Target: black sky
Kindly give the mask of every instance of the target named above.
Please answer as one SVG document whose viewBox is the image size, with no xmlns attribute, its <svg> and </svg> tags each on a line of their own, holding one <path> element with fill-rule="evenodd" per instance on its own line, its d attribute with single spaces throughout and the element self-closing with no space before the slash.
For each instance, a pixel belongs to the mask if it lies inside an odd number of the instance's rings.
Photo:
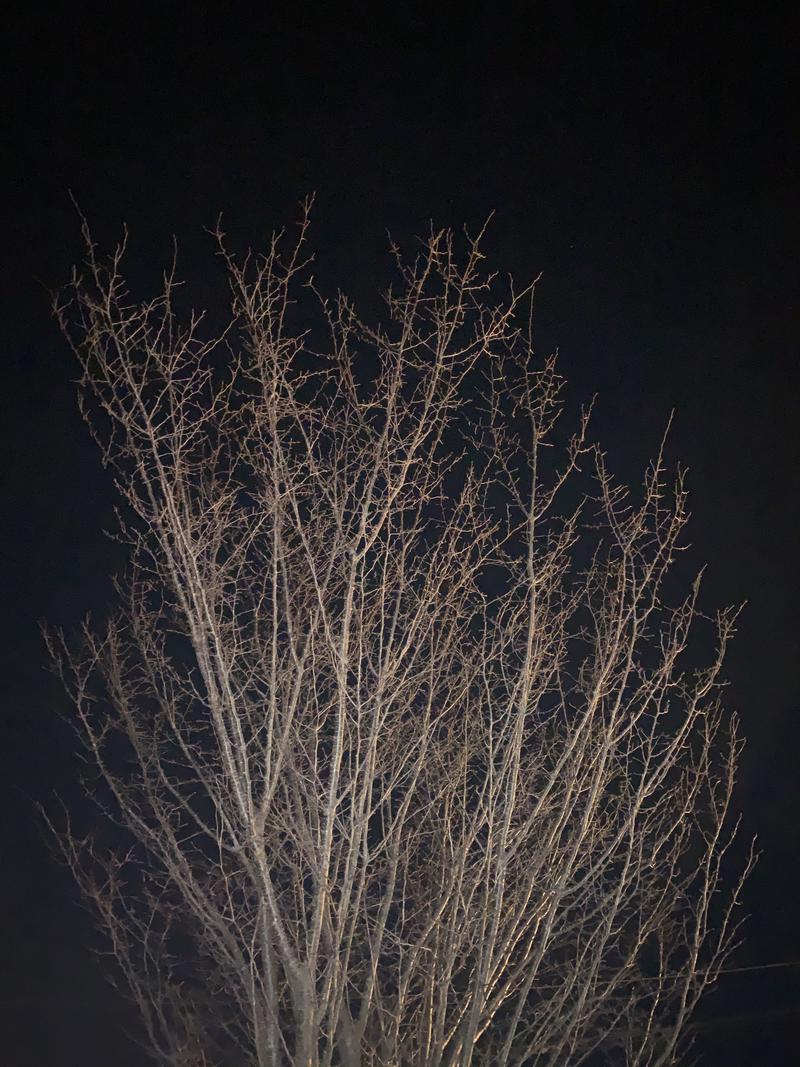
<svg viewBox="0 0 800 1067">
<path fill-rule="evenodd" d="M 435 223 L 478 226 L 494 209 L 487 245 L 497 265 L 522 279 L 544 271 L 537 307 L 539 348 L 558 348 L 577 400 L 599 393 L 596 429 L 618 469 L 630 478 L 657 444 L 670 409 L 676 409 L 671 451 L 691 468 L 693 553 L 707 562 L 706 604 L 749 601 L 729 663 L 729 704 L 739 710 L 749 740 L 739 789 L 746 833 L 757 832 L 765 855 L 747 891 L 748 942 L 734 961 L 742 966 L 800 959 L 800 702 L 798 698 L 798 255 L 798 23 L 770 14 L 721 12 L 695 5 L 611 5 L 529 4 L 522 14 L 492 3 L 473 13 L 403 7 L 378 15 L 378 5 L 279 8 L 220 5 L 204 14 L 197 5 L 165 4 L 151 8 L 85 5 L 16 17 L 7 28 L 4 151 L 9 179 L 3 199 L 2 636 L 2 921 L 0 1061 L 12 1067 L 134 1065 L 145 1061 L 122 1036 L 127 1017 L 90 954 L 90 925 L 38 834 L 31 799 L 45 799 L 78 773 L 52 711 L 61 699 L 44 672 L 39 619 L 73 625 L 87 609 L 103 609 L 119 556 L 100 530 L 111 521 L 113 493 L 77 415 L 70 358 L 48 314 L 48 288 L 64 282 L 81 249 L 71 189 L 103 242 L 114 241 L 124 220 L 130 226 L 136 281 L 156 283 L 175 233 L 200 299 L 213 300 L 218 281 L 205 228 L 223 211 L 229 231 L 254 244 L 296 217 L 296 203 L 310 191 L 318 193 L 313 236 L 320 285 L 368 294 L 388 280 L 387 229 L 405 243 Z M 793 1058 L 800 1021 L 800 968 L 727 977 L 708 1005 L 702 1041 L 706 1064 L 789 1063 Z"/>
</svg>

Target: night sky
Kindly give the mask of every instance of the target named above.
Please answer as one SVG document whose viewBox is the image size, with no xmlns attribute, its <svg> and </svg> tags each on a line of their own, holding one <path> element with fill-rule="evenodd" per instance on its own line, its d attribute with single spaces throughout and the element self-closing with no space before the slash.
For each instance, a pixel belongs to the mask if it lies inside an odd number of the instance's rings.
<svg viewBox="0 0 800 1067">
<path fill-rule="evenodd" d="M 740 967 L 800 960 L 800 714 L 798 656 L 798 235 L 798 23 L 689 5 L 606 5 L 602 20 L 571 4 L 532 4 L 523 16 L 489 4 L 471 18 L 402 6 L 378 18 L 377 7 L 299 6 L 201 14 L 197 5 L 165 4 L 146 10 L 82 5 L 7 25 L 4 153 L 10 180 L 3 198 L 2 680 L 1 1062 L 9 1067 L 132 1067 L 147 1061 L 124 1036 L 132 1020 L 92 954 L 96 941 L 68 877 L 51 857 L 33 805 L 68 790 L 80 771 L 55 712 L 65 702 L 46 670 L 39 621 L 74 626 L 87 610 L 103 611 L 121 552 L 101 531 L 113 522 L 114 491 L 77 412 L 72 359 L 49 314 L 49 290 L 65 282 L 82 246 L 70 189 L 106 246 L 129 224 L 134 283 L 156 286 L 177 234 L 183 270 L 202 303 L 226 294 L 207 232 L 221 210 L 234 240 L 263 244 L 272 229 L 296 221 L 298 200 L 315 190 L 316 281 L 371 298 L 391 277 L 386 230 L 406 244 L 435 224 L 478 227 L 495 210 L 486 245 L 495 265 L 521 281 L 543 272 L 536 303 L 538 349 L 557 348 L 576 403 L 598 394 L 595 431 L 621 475 L 632 478 L 656 448 L 671 409 L 675 409 L 669 456 L 688 465 L 692 496 L 691 559 L 708 563 L 704 605 L 748 602 L 728 664 L 728 705 L 739 711 L 748 740 L 738 794 L 746 836 L 757 833 L 763 857 L 746 891 L 747 942 L 731 963 Z M 699 1039 L 705 1065 L 793 1062 L 800 1022 L 800 967 L 729 974 L 705 1005 Z"/>
</svg>

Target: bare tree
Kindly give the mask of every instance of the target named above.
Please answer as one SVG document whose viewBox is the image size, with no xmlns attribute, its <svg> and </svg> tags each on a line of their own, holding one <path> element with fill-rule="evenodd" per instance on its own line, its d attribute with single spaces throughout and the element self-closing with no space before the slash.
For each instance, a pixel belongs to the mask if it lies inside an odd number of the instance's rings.
<svg viewBox="0 0 800 1067">
<path fill-rule="evenodd" d="M 122 278 L 123 246 L 103 261 L 87 235 L 87 267 L 58 302 L 57 312 L 81 364 L 84 410 L 125 500 L 119 526 L 132 551 L 119 612 L 98 632 L 87 625 L 78 651 L 53 634 L 50 647 L 74 702 L 76 728 L 96 775 L 87 785 L 113 829 L 101 842 L 69 830 L 62 838 L 72 868 L 103 922 L 128 990 L 141 1010 L 150 1050 L 161 1065 L 465 1065 L 674 1064 L 690 1040 L 689 1017 L 733 946 L 738 885 L 721 895 L 721 865 L 733 833 L 727 826 L 739 741 L 719 702 L 719 671 L 736 613 L 717 614 L 715 654 L 699 668 L 688 639 L 698 610 L 698 582 L 670 607 L 665 585 L 687 517 L 683 478 L 670 486 L 660 454 L 633 496 L 614 482 L 582 416 L 572 437 L 559 436 L 563 383 L 553 360 L 534 357 L 529 326 L 532 287 L 517 293 L 483 270 L 479 241 L 434 232 L 411 263 L 395 251 L 399 283 L 387 294 L 384 324 L 367 326 L 346 298 L 325 302 L 308 277 L 305 219 L 296 242 L 275 238 L 266 255 L 236 260 L 216 233 L 234 291 L 232 318 L 222 337 L 205 338 L 202 315 L 179 316 L 174 269 L 157 298 L 139 305 Z"/>
</svg>

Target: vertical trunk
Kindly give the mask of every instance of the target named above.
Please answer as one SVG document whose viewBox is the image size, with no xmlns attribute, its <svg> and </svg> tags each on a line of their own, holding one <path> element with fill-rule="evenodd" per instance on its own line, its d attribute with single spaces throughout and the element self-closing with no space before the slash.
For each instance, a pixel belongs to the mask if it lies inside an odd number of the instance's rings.
<svg viewBox="0 0 800 1067">
<path fill-rule="evenodd" d="M 313 1001 L 311 977 L 306 967 L 301 966 L 296 969 L 291 982 L 293 1009 L 295 1024 L 295 1047 L 292 1067 L 318 1067 L 318 1047 L 316 1029 L 316 1022 Z"/>
<path fill-rule="evenodd" d="M 338 1024 L 336 1038 L 336 1045 L 341 1067 L 361 1067 L 361 1028 L 352 1021 L 345 1006 Z"/>
</svg>

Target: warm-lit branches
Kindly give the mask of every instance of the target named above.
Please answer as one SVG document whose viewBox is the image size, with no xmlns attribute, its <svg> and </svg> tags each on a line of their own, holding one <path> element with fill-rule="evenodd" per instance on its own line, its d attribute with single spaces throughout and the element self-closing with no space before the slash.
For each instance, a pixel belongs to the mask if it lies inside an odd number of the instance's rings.
<svg viewBox="0 0 800 1067">
<path fill-rule="evenodd" d="M 275 240 L 265 257 L 236 261 L 217 234 L 233 288 L 233 320 L 222 338 L 205 340 L 200 317 L 180 323 L 171 274 L 160 297 L 140 306 L 122 281 L 122 252 L 100 261 L 89 239 L 87 269 L 60 300 L 58 313 L 81 363 L 83 407 L 126 502 L 120 518 L 132 552 L 121 609 L 99 633 L 87 627 L 78 652 L 52 637 L 51 648 L 75 704 L 77 729 L 97 774 L 92 789 L 102 812 L 119 824 L 120 855 L 68 834 L 64 851 L 104 925 L 157 1062 L 167 1065 L 410 1065 L 673 1064 L 684 1046 L 691 1012 L 733 945 L 735 889 L 718 894 L 738 740 L 718 701 L 718 673 L 734 617 L 717 616 L 717 652 L 704 668 L 687 656 L 699 585 L 670 608 L 663 588 L 686 520 L 684 484 L 668 485 L 660 456 L 633 497 L 615 485 L 581 418 L 571 440 L 557 436 L 562 384 L 553 360 L 534 357 L 526 327 L 529 293 L 504 295 L 473 240 L 458 255 L 450 233 L 433 233 L 411 264 L 397 254 L 398 283 L 387 297 L 385 323 L 367 327 L 345 298 L 328 304 L 306 283 L 305 223 L 293 248 Z"/>
</svg>

